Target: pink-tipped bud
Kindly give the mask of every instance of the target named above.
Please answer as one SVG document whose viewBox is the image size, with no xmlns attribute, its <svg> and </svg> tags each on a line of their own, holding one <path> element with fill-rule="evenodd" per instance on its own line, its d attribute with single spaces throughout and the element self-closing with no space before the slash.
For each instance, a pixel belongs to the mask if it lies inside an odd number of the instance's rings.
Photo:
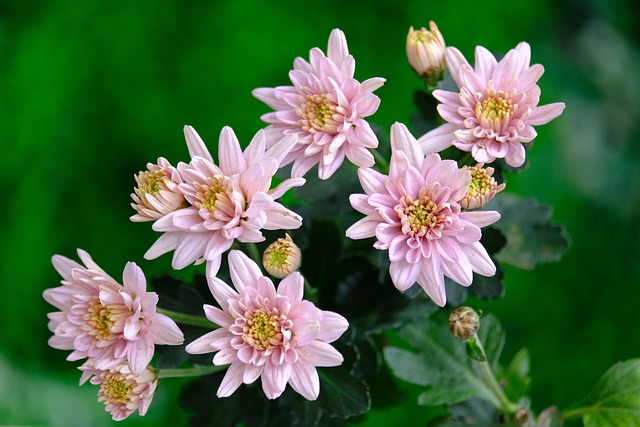
<svg viewBox="0 0 640 427">
<path fill-rule="evenodd" d="M 409 63 L 418 76 L 427 81 L 427 83 L 434 84 L 441 80 L 444 72 L 446 63 L 445 58 L 445 52 L 446 46 L 443 37 L 435 23 L 430 21 L 430 31 L 423 27 L 416 31 L 412 26 L 408 33 L 406 41 L 406 50 Z"/>
<path fill-rule="evenodd" d="M 154 221 L 181 208 L 188 206 L 183 194 L 178 188 L 178 184 L 182 182 L 177 170 L 164 158 L 159 158 L 157 164 L 147 163 L 147 170 L 139 172 L 135 177 L 137 185 L 131 195 L 134 202 L 130 205 L 135 209 L 137 213 L 129 218 L 134 222 Z"/>
</svg>

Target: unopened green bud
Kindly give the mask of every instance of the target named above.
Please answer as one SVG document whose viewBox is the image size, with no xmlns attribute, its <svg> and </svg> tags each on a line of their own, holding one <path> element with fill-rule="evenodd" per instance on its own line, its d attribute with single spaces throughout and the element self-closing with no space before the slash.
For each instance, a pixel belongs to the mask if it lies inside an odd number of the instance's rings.
<svg viewBox="0 0 640 427">
<path fill-rule="evenodd" d="M 285 238 L 280 238 L 267 247 L 263 255 L 263 266 L 273 277 L 282 279 L 300 268 L 302 255 L 300 248 L 294 243 L 289 235 L 285 233 Z"/>
<path fill-rule="evenodd" d="M 461 340 L 467 340 L 475 336 L 479 328 L 479 314 L 470 307 L 462 306 L 453 311 L 449 317 L 449 328 L 454 337 Z"/>
</svg>

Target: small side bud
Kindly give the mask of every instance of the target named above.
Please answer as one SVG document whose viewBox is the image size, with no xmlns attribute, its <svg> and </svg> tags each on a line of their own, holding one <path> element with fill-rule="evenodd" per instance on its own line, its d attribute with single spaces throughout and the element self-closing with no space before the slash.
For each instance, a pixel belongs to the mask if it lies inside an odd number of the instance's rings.
<svg viewBox="0 0 640 427">
<path fill-rule="evenodd" d="M 479 209 L 485 206 L 494 196 L 505 188 L 504 182 L 498 185 L 496 181 L 493 177 L 494 169 L 491 167 L 483 168 L 484 163 L 480 163 L 475 166 L 464 166 L 471 174 L 471 180 L 466 195 L 460 201 L 460 205 L 463 209 L 472 210 Z"/>
<path fill-rule="evenodd" d="M 263 265 L 269 274 L 276 278 L 282 279 L 300 268 L 302 255 L 299 247 L 294 243 L 289 235 L 285 233 L 285 238 L 280 238 L 276 241 L 270 244 L 266 249 L 263 255 Z"/>
<path fill-rule="evenodd" d="M 176 168 L 170 165 L 168 161 L 163 158 L 159 158 L 157 164 L 147 163 L 147 171 L 141 171 L 135 176 L 136 184 L 134 191 L 131 195 L 133 202 L 131 205 L 137 213 L 129 218 L 134 222 L 155 221 L 172 212 L 188 206 L 188 204 L 178 186 L 182 181 Z"/>
<path fill-rule="evenodd" d="M 479 328 L 479 314 L 470 307 L 462 306 L 453 311 L 449 317 L 449 328 L 454 337 L 461 340 L 467 340 L 475 336 Z"/>
<path fill-rule="evenodd" d="M 412 26 L 407 36 L 406 45 L 406 50 L 409 63 L 412 68 L 419 77 L 426 81 L 428 87 L 434 88 L 440 80 L 442 80 L 446 64 L 445 57 L 445 52 L 446 46 L 442 35 L 433 21 L 430 21 L 430 31 L 423 27 L 416 31 Z"/>
</svg>

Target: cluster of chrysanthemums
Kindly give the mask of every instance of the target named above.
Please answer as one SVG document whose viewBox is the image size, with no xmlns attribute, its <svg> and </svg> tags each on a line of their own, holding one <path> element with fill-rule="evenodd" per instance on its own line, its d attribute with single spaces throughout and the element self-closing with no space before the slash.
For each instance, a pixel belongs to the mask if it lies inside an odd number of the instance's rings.
<svg viewBox="0 0 640 427">
<path fill-rule="evenodd" d="M 299 228 L 303 218 L 276 201 L 288 190 L 305 184 L 304 175 L 317 165 L 320 179 L 330 178 L 346 158 L 359 167 L 358 174 L 364 193 L 350 196 L 352 207 L 365 216 L 345 232 L 350 239 L 376 238 L 374 248 L 389 251 L 391 281 L 403 292 L 417 282 L 438 306 L 446 305 L 444 275 L 464 286 L 470 286 L 474 273 L 492 277 L 497 269 L 480 241 L 482 228 L 501 218 L 497 211 L 478 210 L 505 187 L 493 179 L 493 169 L 483 165 L 502 157 L 511 166 L 523 165 L 526 145 L 537 136 L 533 127 L 547 122 L 562 113 L 563 103 L 538 106 L 540 90 L 536 83 L 544 71 L 541 65 L 530 66 L 530 48 L 522 42 L 499 62 L 484 48 L 477 47 L 475 68 L 470 65 L 458 50 L 447 46 L 434 23 L 429 29 L 409 30 L 406 49 L 412 69 L 432 85 L 448 69 L 460 92 L 434 91 L 440 115 L 447 123 L 416 139 L 401 122 L 391 126 L 391 157 L 387 174 L 375 169 L 373 153 L 379 142 L 365 118 L 375 113 L 381 100 L 372 92 L 385 82 L 381 77 L 360 82 L 354 79 L 355 64 L 342 31 L 335 29 L 330 36 L 326 55 L 316 47 L 309 52 L 309 61 L 297 57 L 290 75 L 292 86 L 255 89 L 253 95 L 275 110 L 261 117 L 269 125 L 255 135 L 244 151 L 231 128 L 225 127 L 220 134 L 217 164 L 196 131 L 187 125 L 184 130 L 191 161 L 173 166 L 163 157 L 136 176 L 132 222 L 153 221 L 153 230 L 163 233 L 144 256 L 150 260 L 173 250 L 172 268 L 205 263 L 209 288 L 219 307 L 204 305 L 204 313 L 215 329 L 186 346 L 186 352 L 197 354 L 214 352 L 213 365 L 230 365 L 217 393 L 221 397 L 229 396 L 243 383 L 251 383 L 260 377 L 266 397 L 276 399 L 288 385 L 310 401 L 318 398 L 320 385 L 316 367 L 340 366 L 343 357 L 331 345 L 349 326 L 340 314 L 321 310 L 303 298 L 303 278 L 296 270 L 300 265 L 300 252 L 288 235 L 268 248 L 262 264 L 271 276 L 282 279 L 276 287 L 257 264 L 240 251 L 230 249 L 233 244 L 263 242 L 262 230 L 287 230 Z M 150 366 L 156 345 L 180 345 L 184 336 L 172 319 L 156 311 L 157 295 L 147 291 L 144 274 L 133 262 L 126 265 L 122 286 L 98 267 L 84 251 L 77 251 L 85 266 L 56 254 L 52 263 L 63 278 L 62 286 L 44 291 L 45 299 L 61 311 L 50 314 L 51 347 L 72 351 L 67 360 L 83 360 L 81 381 L 100 385 L 99 397 L 116 420 L 147 411 L 157 384 L 156 370 Z M 452 145 L 471 154 L 479 165 L 460 167 L 455 161 L 442 159 L 438 152 Z M 226 252 L 233 288 L 216 277 Z M 280 168 L 292 162 L 291 176 L 272 188 L 273 177 Z"/>
</svg>

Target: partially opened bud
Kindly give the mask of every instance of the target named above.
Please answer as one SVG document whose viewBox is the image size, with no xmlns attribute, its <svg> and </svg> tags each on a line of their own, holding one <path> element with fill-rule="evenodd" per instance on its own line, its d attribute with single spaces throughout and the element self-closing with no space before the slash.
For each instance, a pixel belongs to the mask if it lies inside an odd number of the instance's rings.
<svg viewBox="0 0 640 427">
<path fill-rule="evenodd" d="M 467 340 L 475 336 L 479 328 L 479 315 L 471 307 L 463 306 L 453 311 L 449 317 L 449 328 L 454 337 L 461 340 Z"/>
<path fill-rule="evenodd" d="M 473 167 L 465 166 L 471 173 L 471 180 L 466 194 L 460 201 L 460 206 L 464 209 L 472 210 L 479 209 L 485 206 L 498 192 L 502 191 L 505 187 L 504 182 L 498 185 L 493 177 L 494 169 L 490 167 L 483 168 L 484 163 L 480 163 Z"/>
<path fill-rule="evenodd" d="M 435 23 L 430 21 L 430 31 L 423 27 L 419 30 L 415 30 L 411 27 L 407 36 L 406 46 L 406 50 L 409 63 L 418 76 L 424 79 L 430 84 L 434 84 L 441 80 L 445 67 L 445 52 L 446 46 L 442 35 L 438 29 Z"/>
<path fill-rule="evenodd" d="M 263 265 L 269 274 L 276 278 L 284 278 L 300 268 L 302 255 L 300 248 L 294 243 L 289 235 L 285 234 L 286 238 L 280 238 L 268 246 L 263 255 Z"/>
<path fill-rule="evenodd" d="M 178 209 L 188 206 L 183 194 L 178 188 L 178 184 L 182 182 L 177 170 L 164 158 L 159 158 L 157 164 L 147 163 L 147 170 L 139 172 L 135 177 L 137 185 L 131 195 L 134 202 L 130 205 L 138 212 L 129 218 L 134 222 L 154 221 Z"/>
</svg>

